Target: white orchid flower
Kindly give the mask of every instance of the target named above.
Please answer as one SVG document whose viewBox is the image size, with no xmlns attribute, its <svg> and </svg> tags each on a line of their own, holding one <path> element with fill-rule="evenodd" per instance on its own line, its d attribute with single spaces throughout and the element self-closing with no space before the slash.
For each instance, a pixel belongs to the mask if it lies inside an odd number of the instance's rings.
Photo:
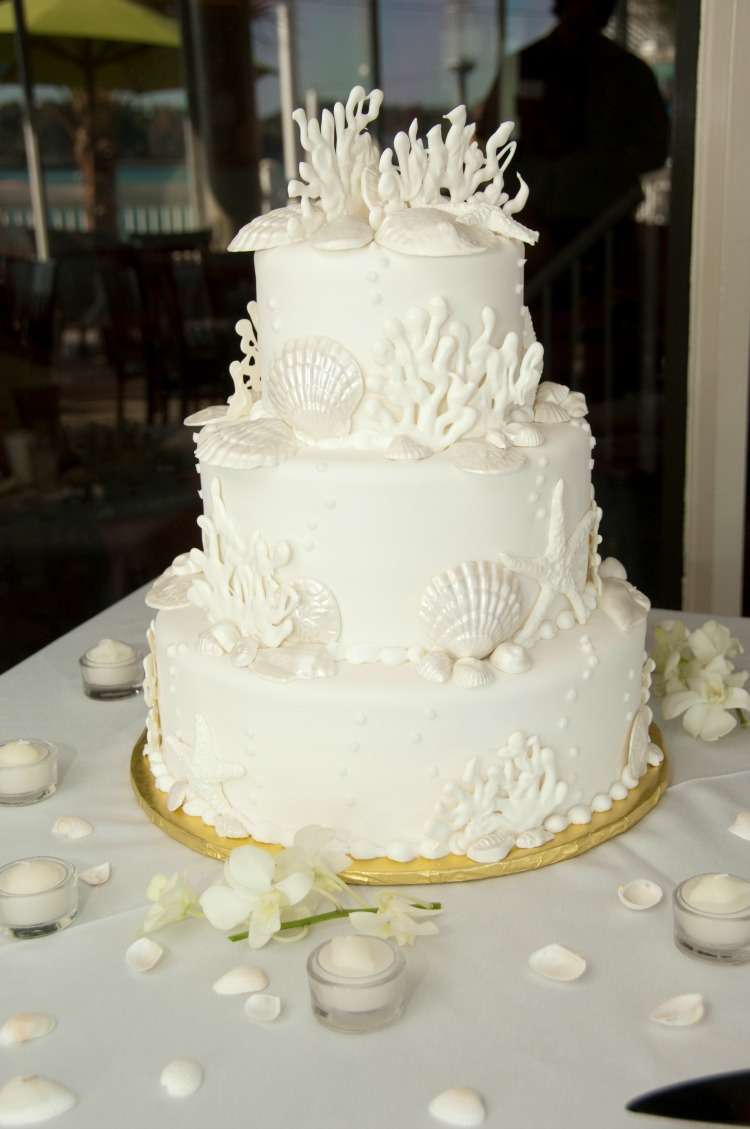
<svg viewBox="0 0 750 1129">
<path fill-rule="evenodd" d="M 663 697 L 665 693 L 684 688 L 680 674 L 680 665 L 683 659 L 689 655 L 687 630 L 680 620 L 664 620 L 654 628 L 654 644 L 651 656 L 655 664 L 654 677 L 654 692 L 657 697 Z"/>
<path fill-rule="evenodd" d="M 748 676 L 747 672 L 727 673 L 721 669 L 705 668 L 688 676 L 686 689 L 680 689 L 666 695 L 663 701 L 663 714 L 667 720 L 683 715 L 683 726 L 693 737 L 707 741 L 715 741 L 732 731 L 739 722 L 731 710 L 750 710 L 750 694 L 743 688 Z M 710 665 L 717 667 L 724 660 L 718 655 Z"/>
<path fill-rule="evenodd" d="M 349 914 L 349 920 L 356 931 L 363 934 L 385 938 L 393 938 L 401 946 L 413 944 L 417 936 L 435 935 L 439 932 L 437 925 L 426 918 L 440 910 L 421 909 L 400 895 L 386 891 L 376 895 L 377 913 L 359 911 Z"/>
<path fill-rule="evenodd" d="M 241 924 L 247 924 L 250 948 L 262 948 L 281 927 L 283 910 L 302 901 L 311 890 L 313 879 L 311 872 L 291 871 L 275 882 L 276 863 L 273 856 L 260 848 L 252 846 L 242 846 L 233 851 L 224 867 L 224 884 L 209 886 L 201 896 L 200 903 L 207 919 L 217 929 L 230 930 Z"/>
<path fill-rule="evenodd" d="M 692 653 L 701 665 L 707 666 L 718 657 L 728 660 L 743 653 L 743 648 L 738 639 L 732 636 L 728 628 L 712 620 L 706 622 L 703 626 L 690 633 L 688 637 L 688 643 Z"/>
<path fill-rule="evenodd" d="M 150 880 L 146 893 L 148 900 L 154 903 L 147 911 L 143 926 L 144 933 L 155 932 L 170 924 L 181 921 L 188 917 L 202 917 L 202 913 L 197 893 L 180 874 L 175 873 L 170 876 L 163 874 L 157 874 Z"/>
<path fill-rule="evenodd" d="M 310 872 L 314 889 L 325 896 L 330 896 L 346 889 L 346 883 L 338 875 L 350 865 L 351 859 L 340 847 L 333 829 L 312 825 L 300 829 L 295 835 L 292 846 L 276 855 L 276 870 L 279 878 L 295 872 Z"/>
</svg>

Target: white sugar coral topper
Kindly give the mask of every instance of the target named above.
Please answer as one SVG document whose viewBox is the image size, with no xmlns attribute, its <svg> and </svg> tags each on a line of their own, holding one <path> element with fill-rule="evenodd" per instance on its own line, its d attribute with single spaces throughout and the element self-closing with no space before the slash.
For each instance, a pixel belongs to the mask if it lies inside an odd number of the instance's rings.
<svg viewBox="0 0 750 1129">
<path fill-rule="evenodd" d="M 518 173 L 518 190 L 512 198 L 505 190 L 504 175 L 517 146 L 509 139 L 515 125 L 504 121 L 492 135 L 483 151 L 475 138 L 475 124 L 467 122 L 466 107 L 458 106 L 445 116 L 450 125 L 444 138 L 441 125 L 434 126 L 422 141 L 415 118 L 407 133 L 397 133 L 392 146 L 380 154 L 366 127 L 377 118 L 384 97 L 378 89 L 368 95 L 362 87 L 354 87 L 346 101 L 323 111 L 319 121 L 299 109 L 294 113 L 306 159 L 299 166 L 300 178 L 289 183 L 290 204 L 257 217 L 241 229 L 228 248 L 232 251 L 255 251 L 310 240 L 321 250 L 344 250 L 364 246 L 373 239 L 384 247 L 410 254 L 427 256 L 477 254 L 492 246 L 498 236 L 534 244 L 538 235 L 514 219 L 528 199 L 528 187 Z"/>
</svg>

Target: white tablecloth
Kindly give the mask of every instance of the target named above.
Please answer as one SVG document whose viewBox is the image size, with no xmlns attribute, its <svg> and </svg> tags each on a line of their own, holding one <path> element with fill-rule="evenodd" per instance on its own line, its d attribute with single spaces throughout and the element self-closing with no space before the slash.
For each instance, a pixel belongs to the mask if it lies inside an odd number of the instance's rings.
<svg viewBox="0 0 750 1129">
<path fill-rule="evenodd" d="M 84 891 L 79 919 L 62 934 L 30 942 L 0 941 L 0 1019 L 16 1011 L 43 1011 L 57 1017 L 58 1028 L 44 1040 L 0 1050 L 0 1084 L 15 1074 L 37 1072 L 64 1083 L 79 1096 L 78 1106 L 58 1122 L 73 1129 L 158 1129 L 241 1125 L 269 1129 L 429 1129 L 428 1100 L 452 1084 L 476 1087 L 487 1101 L 489 1126 L 613 1128 L 664 1123 L 625 1112 L 626 1100 L 648 1089 L 703 1073 L 748 1067 L 750 967 L 715 967 L 681 955 L 672 944 L 670 897 L 649 913 L 630 913 L 617 901 L 617 885 L 634 877 L 652 877 L 670 893 L 675 882 L 697 871 L 729 871 L 750 876 L 750 844 L 726 831 L 737 811 L 750 808 L 750 737 L 740 729 L 712 747 L 692 741 L 674 721 L 664 726 L 674 782 L 657 809 L 634 830 L 574 861 L 521 876 L 431 889 L 445 904 L 440 934 L 407 951 L 413 987 L 409 1007 L 399 1024 L 359 1038 L 333 1033 L 315 1023 L 307 998 L 305 961 L 328 925 L 295 946 L 272 944 L 250 959 L 264 968 L 285 1006 L 279 1022 L 256 1027 L 242 1015 L 242 997 L 219 997 L 210 990 L 215 978 L 250 955 L 200 921 L 170 928 L 160 936 L 168 954 L 152 973 L 138 977 L 127 969 L 122 954 L 141 926 L 146 885 L 153 872 L 181 870 L 200 884 L 220 869 L 168 839 L 147 821 L 131 794 L 128 776 L 130 750 L 143 725 L 143 699 L 101 704 L 83 698 L 76 658 L 103 635 L 140 641 L 150 616 L 138 592 L 0 677 L 0 736 L 33 735 L 61 743 L 64 771 L 58 794 L 39 805 L 19 809 L 0 808 L 0 863 L 31 854 L 56 853 L 84 867 L 108 860 L 114 869 L 109 885 Z M 527 970 L 527 956 L 553 940 L 584 954 L 590 964 L 583 979 L 567 986 L 541 981 Z M 647 1020 L 652 1007 L 674 994 L 703 992 L 708 1012 L 702 1024 L 681 1030 L 661 1028 Z M 175 1056 L 197 1057 L 205 1068 L 205 1084 L 193 1098 L 180 1102 L 165 1096 L 158 1085 L 161 1068 Z M 89 839 L 63 844 L 50 834 L 53 821 L 62 814 L 85 816 L 96 826 Z M 726 621 L 750 651 L 750 622 Z"/>
</svg>

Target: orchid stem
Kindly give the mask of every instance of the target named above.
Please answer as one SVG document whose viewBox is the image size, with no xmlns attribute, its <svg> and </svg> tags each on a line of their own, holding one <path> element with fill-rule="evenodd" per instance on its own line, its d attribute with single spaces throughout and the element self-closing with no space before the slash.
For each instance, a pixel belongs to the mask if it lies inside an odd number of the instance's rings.
<svg viewBox="0 0 750 1129">
<path fill-rule="evenodd" d="M 342 908 L 281 923 L 280 931 L 297 929 L 327 921 L 344 918 L 353 913 L 378 913 L 377 907 L 362 907 Z M 412 907 L 417 909 L 434 911 L 442 909 L 442 903 L 438 902 L 425 903 L 421 902 L 412 902 Z M 230 935 L 228 939 L 232 942 L 242 941 L 248 939 L 248 930 L 243 932 Z"/>
<path fill-rule="evenodd" d="M 739 722 L 741 727 L 746 728 L 750 727 L 750 717 L 747 711 L 740 709 L 737 711 L 739 718 Z"/>
</svg>

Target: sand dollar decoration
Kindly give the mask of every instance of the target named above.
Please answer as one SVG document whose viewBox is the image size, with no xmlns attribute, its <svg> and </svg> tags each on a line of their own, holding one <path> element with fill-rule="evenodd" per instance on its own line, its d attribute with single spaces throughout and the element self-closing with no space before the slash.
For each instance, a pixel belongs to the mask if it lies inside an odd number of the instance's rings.
<svg viewBox="0 0 750 1129">
<path fill-rule="evenodd" d="M 458 441 L 448 449 L 447 456 L 454 465 L 460 469 L 474 474 L 491 475 L 512 473 L 520 469 L 527 459 L 516 447 L 503 448 L 481 439 L 467 439 Z"/>
<path fill-rule="evenodd" d="M 357 360 L 344 346 L 327 337 L 311 336 L 287 341 L 264 382 L 264 399 L 269 408 L 297 432 L 311 439 L 319 439 L 343 436 L 349 432 L 352 416 L 364 393 L 364 383 Z"/>
<path fill-rule="evenodd" d="M 513 633 L 520 622 L 522 614 L 519 584 L 515 576 L 493 561 L 468 561 L 435 576 L 423 593 L 420 605 L 420 615 L 428 630 L 432 641 L 441 649 L 458 658 L 484 658 Z"/>
</svg>

